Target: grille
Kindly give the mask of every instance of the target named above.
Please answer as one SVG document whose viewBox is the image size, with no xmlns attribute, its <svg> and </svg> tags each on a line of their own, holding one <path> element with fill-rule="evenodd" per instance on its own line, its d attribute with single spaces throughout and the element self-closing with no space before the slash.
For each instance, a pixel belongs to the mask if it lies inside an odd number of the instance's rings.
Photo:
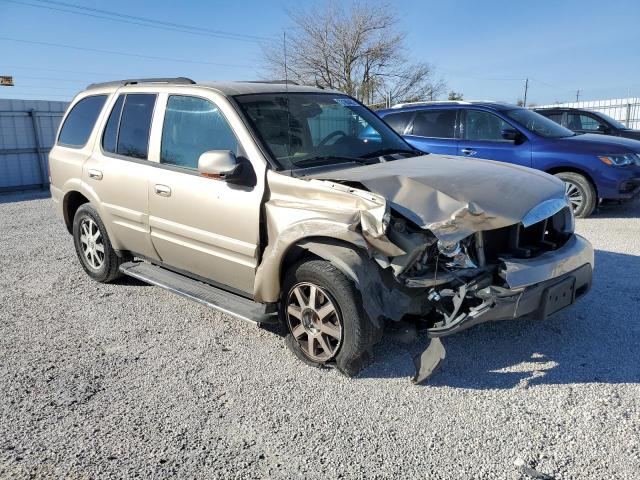
<svg viewBox="0 0 640 480">
<path fill-rule="evenodd" d="M 498 257 L 509 256 L 520 258 L 533 258 L 544 252 L 558 249 L 566 243 L 572 233 L 572 225 L 570 225 L 571 214 L 566 208 L 552 216 L 539 222 L 526 227 L 521 223 L 499 229 L 484 232 L 485 255 L 488 261 L 497 260 Z"/>
</svg>

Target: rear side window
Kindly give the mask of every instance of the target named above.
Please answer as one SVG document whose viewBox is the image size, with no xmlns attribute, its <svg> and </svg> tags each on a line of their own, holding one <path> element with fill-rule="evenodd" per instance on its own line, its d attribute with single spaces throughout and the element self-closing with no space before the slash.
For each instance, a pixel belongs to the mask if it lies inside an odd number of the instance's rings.
<svg viewBox="0 0 640 480">
<path fill-rule="evenodd" d="M 125 95 L 120 95 L 117 100 L 111 112 L 107 122 L 103 136 L 102 145 L 104 150 L 112 153 L 116 153 L 118 129 L 122 108 L 124 101 Z"/>
<path fill-rule="evenodd" d="M 97 95 L 84 98 L 76 103 L 68 115 L 62 127 L 58 140 L 58 144 L 79 148 L 85 146 L 97 119 L 107 99 L 107 95 Z"/>
<path fill-rule="evenodd" d="M 143 159 L 147 159 L 148 153 L 149 136 L 150 132 L 152 116 L 156 98 L 156 94 L 127 94 L 124 101 L 117 138 L 117 146 L 116 153 L 122 155 L 134 158 Z"/>
<path fill-rule="evenodd" d="M 418 112 L 413 122 L 412 135 L 436 138 L 447 138 L 451 139 L 455 138 L 456 110 L 427 110 Z"/>
<path fill-rule="evenodd" d="M 231 128 L 217 106 L 207 100 L 195 97 L 174 95 L 169 97 L 167 105 L 163 127 L 160 162 L 164 164 L 170 164 L 197 170 L 200 154 L 210 150 L 228 150 L 238 154 L 238 142 Z"/>
<path fill-rule="evenodd" d="M 554 113 L 541 111 L 537 113 L 539 113 L 544 116 L 555 122 L 559 124 L 562 124 L 562 112 L 552 112 Z"/>
<path fill-rule="evenodd" d="M 401 112 L 397 113 L 393 113 L 385 116 L 384 118 L 385 122 L 399 134 L 404 134 L 410 122 L 414 115 L 414 112 Z"/>
</svg>

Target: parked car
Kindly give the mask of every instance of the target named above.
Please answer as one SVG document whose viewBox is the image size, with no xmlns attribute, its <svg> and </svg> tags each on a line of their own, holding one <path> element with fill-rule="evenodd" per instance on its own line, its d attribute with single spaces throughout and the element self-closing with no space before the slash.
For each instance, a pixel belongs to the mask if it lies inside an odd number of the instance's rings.
<svg viewBox="0 0 640 480">
<path fill-rule="evenodd" d="M 576 216 L 588 217 L 596 206 L 598 198 L 622 200 L 631 199 L 640 192 L 640 142 L 628 139 L 589 134 L 578 135 L 543 116 L 530 110 L 507 104 L 487 102 L 464 102 L 460 101 L 411 104 L 400 105 L 394 108 L 378 111 L 379 115 L 411 144 L 424 152 L 454 155 L 494 160 L 535 168 L 557 176 L 565 182 L 567 194 L 573 206 Z"/>
<path fill-rule="evenodd" d="M 255 323 L 282 322 L 288 333 L 286 343 L 298 358 L 314 365 L 332 364 L 349 376 L 360 371 L 388 321 L 422 317 L 432 341 L 417 361 L 416 382 L 427 378 L 445 356 L 440 338 L 485 321 L 529 316 L 546 317 L 573 303 L 590 289 L 594 254 L 588 241 L 574 233 L 573 216 L 561 180 L 527 168 L 471 159 L 425 155 L 415 150 L 370 110 L 342 93 L 300 86 L 262 83 L 198 83 L 180 78 L 122 81 L 91 85 L 73 100 L 63 120 L 50 157 L 51 195 L 71 235 L 83 270 L 97 282 L 111 282 L 123 273 Z"/>
<path fill-rule="evenodd" d="M 576 133 L 590 133 L 608 135 L 628 138 L 636 140 L 640 140 L 640 131 L 631 129 L 620 122 L 603 113 L 582 109 L 558 107 L 556 108 L 546 108 L 534 109 L 535 111 L 561 125 L 571 130 Z"/>
</svg>

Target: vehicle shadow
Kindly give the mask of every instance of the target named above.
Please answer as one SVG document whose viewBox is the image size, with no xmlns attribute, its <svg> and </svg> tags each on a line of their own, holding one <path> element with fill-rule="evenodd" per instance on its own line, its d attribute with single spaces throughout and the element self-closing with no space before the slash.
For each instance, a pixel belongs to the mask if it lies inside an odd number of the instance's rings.
<svg viewBox="0 0 640 480">
<path fill-rule="evenodd" d="M 636 218 L 640 217 L 640 199 L 634 199 L 634 200 L 621 203 L 606 203 L 599 205 L 597 209 L 589 218 L 595 219 L 604 218 L 602 219 L 625 218 Z"/>
<path fill-rule="evenodd" d="M 38 189 L 36 190 L 29 190 L 13 192 L 0 192 L 0 204 L 20 202 L 50 198 L 51 196 L 49 189 L 44 190 L 42 189 Z"/>
<path fill-rule="evenodd" d="M 447 354 L 441 368 L 423 385 L 473 389 L 506 389 L 546 384 L 599 383 L 640 383 L 640 292 L 636 286 L 636 276 L 640 269 L 640 257 L 597 250 L 595 276 L 592 290 L 571 308 L 544 321 L 520 320 L 486 323 L 442 340 Z M 428 340 L 425 335 L 420 335 L 418 341 L 408 346 L 387 338 L 375 348 L 375 362 L 360 374 L 361 378 L 386 378 L 409 377 L 414 373 L 412 358 L 426 347 Z"/>
</svg>

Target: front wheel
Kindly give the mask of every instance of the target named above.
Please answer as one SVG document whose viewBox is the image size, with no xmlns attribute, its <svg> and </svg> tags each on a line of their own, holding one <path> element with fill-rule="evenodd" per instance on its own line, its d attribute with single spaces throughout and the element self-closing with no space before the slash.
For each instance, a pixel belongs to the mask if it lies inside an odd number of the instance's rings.
<svg viewBox="0 0 640 480">
<path fill-rule="evenodd" d="M 374 336 L 374 327 L 364 312 L 359 301 L 360 294 L 351 280 L 329 262 L 322 260 L 310 260 L 296 265 L 289 270 L 284 283 L 280 309 L 281 315 L 288 331 L 286 344 L 298 358 L 308 364 L 317 366 L 335 362 L 336 367 L 347 376 L 357 375 L 370 358 L 370 350 Z"/>
<path fill-rule="evenodd" d="M 591 215 L 596 207 L 597 197 L 595 188 L 591 182 L 584 176 L 580 174 L 572 172 L 561 172 L 554 175 L 564 181 L 565 185 L 565 191 L 573 209 L 575 216 L 581 218 L 585 218 Z"/>
</svg>

